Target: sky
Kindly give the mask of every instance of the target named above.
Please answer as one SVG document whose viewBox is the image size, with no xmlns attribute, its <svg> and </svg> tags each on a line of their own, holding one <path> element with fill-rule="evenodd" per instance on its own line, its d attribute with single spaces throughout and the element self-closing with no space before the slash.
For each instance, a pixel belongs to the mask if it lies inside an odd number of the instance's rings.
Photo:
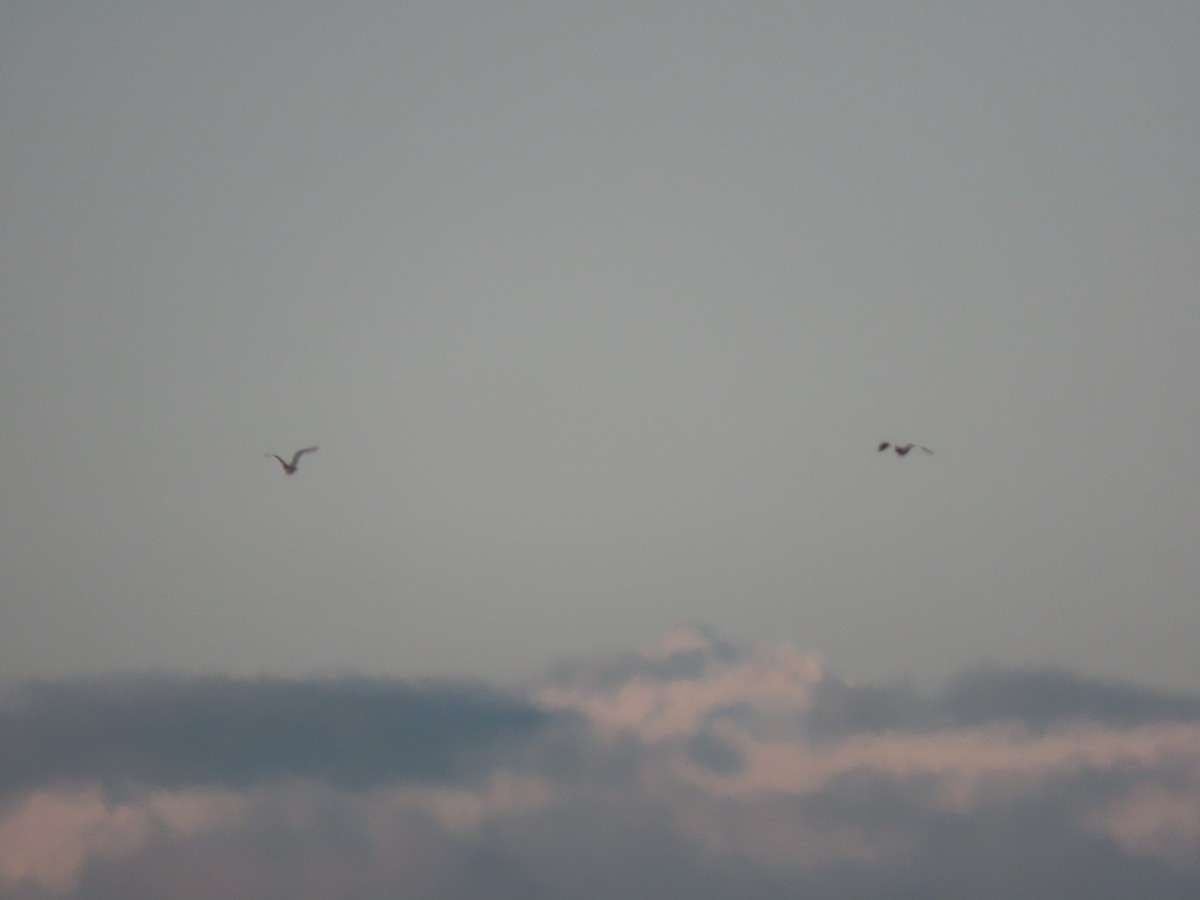
<svg viewBox="0 0 1200 900">
<path fill-rule="evenodd" d="M 0 773 L 0 831 L 29 852 L 0 858 L 0 896 L 119 896 L 219 856 L 250 879 L 288 853 L 317 854 L 345 897 L 359 862 L 404 832 L 443 862 L 416 895 L 563 896 L 576 856 L 537 864 L 535 838 L 582 808 L 614 848 L 638 834 L 670 859 L 704 857 L 699 884 L 753 883 L 758 896 L 796 896 L 793 863 L 820 896 L 891 896 L 852 860 L 875 860 L 869 874 L 926 897 L 977 885 L 978 869 L 940 886 L 923 880 L 948 852 L 946 816 L 967 816 L 976 837 L 1011 835 L 1013 855 L 1097 897 L 1085 873 L 1095 859 L 1136 860 L 1165 896 L 1194 894 L 1198 774 L 1186 745 L 1200 691 L 1200 477 L 1197 470 L 1200 321 L 1200 6 L 1183 3 L 688 3 L 80 2 L 0 4 L 0 667 L 0 732 L 33 756 Z M 667 732 L 628 716 L 622 679 L 685 693 L 710 670 L 644 671 L 677 639 L 719 668 L 752 662 L 798 695 L 768 715 L 745 683 Z M 842 834 L 847 842 L 786 865 L 742 842 L 766 821 L 793 835 Z M 234 733 L 278 700 L 292 716 L 222 751 L 172 744 L 221 721 Z M 347 719 L 329 723 L 380 745 L 362 759 L 317 741 L 304 752 L 295 721 L 320 721 L 348 703 Z M 58 815 L 110 843 L 52 847 L 35 825 Z M 1062 872 L 1020 839 L 1030 820 L 1073 848 Z M 281 810 L 354 823 L 336 834 L 268 825 Z M 432 748 L 388 743 L 397 721 L 437 721 Z M 73 757 L 43 751 L 100 721 L 107 739 Z M 431 771 L 412 761 L 479 744 L 465 767 Z M 689 889 L 634 853 L 654 897 Z M 822 754 L 877 753 L 859 783 Z M 1004 761 L 984 776 L 956 759 L 985 743 Z M 266 455 L 319 444 L 290 478 Z M 636 780 L 664 785 L 663 805 L 637 809 Z M 907 752 L 941 761 L 900 773 L 883 759 Z M 882 440 L 923 443 L 934 455 L 876 453 Z M 929 825 L 904 847 L 888 814 Z M 849 690 L 850 708 L 829 712 L 828 685 Z M 800 743 L 792 760 L 759 713 Z M 187 715 L 163 724 L 163 703 L 178 696 Z M 1007 806 L 994 779 L 1029 788 Z M 860 735 L 889 721 L 899 744 Z M 561 881 L 526 881 L 561 865 Z"/>
<path fill-rule="evenodd" d="M 935 681 L 978 661 L 1066 665 L 1172 688 L 1198 689 L 1200 479 L 1195 474 L 1200 208 L 1200 13 L 1185 4 L 813 4 L 673 4 L 211 3 L 188 7 L 131 2 L 4 5 L 0 35 L 3 193 L 0 356 L 2 446 L 0 679 L 146 668 L 284 675 L 328 671 L 525 678 L 547 659 L 636 647 L 682 622 L 706 622 L 741 642 L 784 633 L 852 675 Z M 319 444 L 293 479 L 263 455 Z M 933 457 L 877 456 L 882 439 L 928 444 Z"/>
</svg>

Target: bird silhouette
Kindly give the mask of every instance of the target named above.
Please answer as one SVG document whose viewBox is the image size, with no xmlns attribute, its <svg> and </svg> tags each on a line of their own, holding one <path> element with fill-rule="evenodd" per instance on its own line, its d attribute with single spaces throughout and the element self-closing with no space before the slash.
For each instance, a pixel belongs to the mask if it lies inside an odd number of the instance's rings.
<svg viewBox="0 0 1200 900">
<path fill-rule="evenodd" d="M 898 444 L 894 444 L 884 441 L 878 447 L 878 452 L 886 451 L 891 446 L 897 455 L 902 457 L 906 455 L 915 448 L 923 451 L 928 454 L 932 454 L 933 451 L 926 447 L 910 443 L 902 445 Z"/>
<path fill-rule="evenodd" d="M 299 459 L 303 454 L 317 451 L 319 447 L 313 446 L 296 451 L 289 462 L 283 458 L 275 454 L 268 453 L 264 455 L 275 458 L 280 464 L 284 473 L 289 476 L 295 473 L 297 469 Z"/>
</svg>

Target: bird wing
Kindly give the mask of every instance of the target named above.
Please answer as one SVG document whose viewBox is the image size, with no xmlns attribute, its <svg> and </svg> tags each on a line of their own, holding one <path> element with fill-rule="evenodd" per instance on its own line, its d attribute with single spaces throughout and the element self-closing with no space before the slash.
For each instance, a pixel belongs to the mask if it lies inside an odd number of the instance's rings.
<svg viewBox="0 0 1200 900">
<path fill-rule="evenodd" d="M 878 447 L 878 451 L 881 452 L 887 450 L 891 446 L 890 442 L 885 441 L 885 442 L 880 443 Z"/>
<path fill-rule="evenodd" d="M 276 454 L 268 453 L 264 454 L 277 460 L 282 466 L 286 466 L 287 462 L 281 457 Z"/>
<path fill-rule="evenodd" d="M 314 446 L 295 451 L 290 464 L 295 467 L 300 457 L 306 453 L 314 452 L 318 450 L 318 447 Z"/>
</svg>

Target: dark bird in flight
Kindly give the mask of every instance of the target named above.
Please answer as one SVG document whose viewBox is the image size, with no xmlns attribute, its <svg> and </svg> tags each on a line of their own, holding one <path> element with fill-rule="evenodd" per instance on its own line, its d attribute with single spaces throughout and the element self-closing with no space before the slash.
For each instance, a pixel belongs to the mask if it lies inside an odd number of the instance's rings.
<svg viewBox="0 0 1200 900">
<path fill-rule="evenodd" d="M 892 447 L 897 455 L 903 457 L 915 448 L 923 451 L 928 454 L 932 454 L 934 452 L 926 447 L 910 443 L 901 445 L 899 444 L 894 444 L 884 441 L 878 447 L 878 451 L 882 452 Z"/>
<path fill-rule="evenodd" d="M 303 454 L 317 451 L 319 447 L 313 446 L 296 451 L 289 462 L 283 458 L 275 454 L 264 454 L 276 459 L 280 464 L 284 473 L 289 476 L 295 473 L 297 469 L 299 459 Z"/>
</svg>

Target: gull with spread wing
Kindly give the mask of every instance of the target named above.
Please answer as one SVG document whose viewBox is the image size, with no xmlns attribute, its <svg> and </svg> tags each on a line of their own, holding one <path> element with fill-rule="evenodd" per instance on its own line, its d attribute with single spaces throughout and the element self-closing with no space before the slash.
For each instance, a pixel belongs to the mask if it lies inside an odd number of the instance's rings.
<svg viewBox="0 0 1200 900">
<path fill-rule="evenodd" d="M 923 451 L 928 454 L 934 453 L 929 448 L 911 443 L 900 445 L 885 441 L 878 446 L 878 452 L 886 451 L 890 446 L 898 456 L 902 457 L 906 455 L 915 448 Z"/>
<path fill-rule="evenodd" d="M 296 451 L 291 458 L 290 462 L 275 454 L 267 453 L 265 455 L 275 458 L 281 466 L 284 473 L 289 476 L 295 473 L 297 469 L 299 459 L 303 454 L 317 451 L 319 447 L 313 446 Z"/>
</svg>

